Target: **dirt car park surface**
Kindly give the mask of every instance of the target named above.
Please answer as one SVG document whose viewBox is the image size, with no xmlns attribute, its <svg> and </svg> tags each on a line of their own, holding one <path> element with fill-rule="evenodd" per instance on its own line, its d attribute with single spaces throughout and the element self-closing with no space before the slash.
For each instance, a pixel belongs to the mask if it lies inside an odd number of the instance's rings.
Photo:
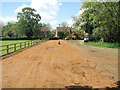
<svg viewBox="0 0 120 90">
<path fill-rule="evenodd" d="M 108 86 L 111 87 L 117 86 L 114 83 L 119 80 L 118 79 L 118 54 L 117 49 L 113 49 L 103 48 L 93 47 L 85 45 L 83 45 L 81 41 L 66 41 L 60 40 L 61 44 L 62 45 L 58 45 L 58 40 L 53 40 L 45 42 L 44 42 L 27 49 L 19 53 L 8 58 L 4 59 L 0 62 L 2 62 L 2 88 L 63 88 L 66 86 L 74 85 L 75 86 L 84 86 L 86 85 L 91 86 L 94 88 L 103 88 Z"/>
</svg>

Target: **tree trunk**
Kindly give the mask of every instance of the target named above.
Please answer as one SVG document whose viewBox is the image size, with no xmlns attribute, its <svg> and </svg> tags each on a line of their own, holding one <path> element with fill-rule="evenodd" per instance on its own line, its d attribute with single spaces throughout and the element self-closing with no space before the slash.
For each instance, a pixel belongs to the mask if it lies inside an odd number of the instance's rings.
<svg viewBox="0 0 120 90">
<path fill-rule="evenodd" d="M 118 38 L 119 36 L 118 42 L 120 43 L 120 18 L 118 18 L 118 36 L 119 34 Z M 118 17 L 120 16 L 120 1 L 118 2 L 119 6 L 119 10 Z M 118 45 L 120 46 L 120 44 Z"/>
</svg>

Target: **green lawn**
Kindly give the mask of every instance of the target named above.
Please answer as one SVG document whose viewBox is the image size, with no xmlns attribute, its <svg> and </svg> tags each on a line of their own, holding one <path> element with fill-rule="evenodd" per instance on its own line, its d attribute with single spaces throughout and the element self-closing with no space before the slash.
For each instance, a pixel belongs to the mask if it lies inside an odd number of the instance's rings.
<svg viewBox="0 0 120 90">
<path fill-rule="evenodd" d="M 110 43 L 98 42 L 84 42 L 85 46 L 86 45 L 94 46 L 101 47 L 114 48 L 120 48 L 119 44 L 117 43 Z"/>
<path fill-rule="evenodd" d="M 17 43 L 29 41 L 31 40 L 6 40 L 4 41 L 0 41 L 0 46 L 3 45 L 12 44 Z M 7 54 L 7 50 L 5 50 L 1 52 L 1 50 L 0 53 L 1 55 L 0 56 L 6 54 Z M 19 47 L 16 47 L 16 51 L 17 50 L 21 49 L 20 48 L 20 44 L 16 44 L 18 45 L 15 45 Z M 9 53 L 15 51 L 15 50 L 14 48 L 10 49 L 9 49 Z M 6 49 L 8 47 L 6 46 L 2 47 L 0 47 L 0 50 L 2 49 Z M 22 48 L 26 47 L 23 45 L 25 44 L 23 43 L 21 44 L 22 46 L 23 44 Z M 13 47 L 14 47 L 14 45 L 10 45 L 9 48 Z M 28 42 L 26 43 L 26 45 L 27 43 L 26 48 L 28 46 Z M 29 45 L 31 45 L 30 43 Z"/>
<path fill-rule="evenodd" d="M 30 41 L 28 40 L 6 40 L 4 41 L 0 41 L 0 46 L 3 45 L 12 44 L 21 42 Z"/>
</svg>

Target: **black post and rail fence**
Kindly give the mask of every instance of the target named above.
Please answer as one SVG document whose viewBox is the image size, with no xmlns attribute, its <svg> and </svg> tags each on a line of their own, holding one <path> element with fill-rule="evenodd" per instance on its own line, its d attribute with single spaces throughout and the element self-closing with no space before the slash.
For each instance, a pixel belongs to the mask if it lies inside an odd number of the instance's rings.
<svg viewBox="0 0 120 90">
<path fill-rule="evenodd" d="M 32 46 L 40 43 L 44 41 L 38 40 L 32 40 L 34 41 L 29 41 L 17 43 L 5 45 L 0 46 L 1 49 L 0 50 L 1 55 L 0 56 L 4 56 L 19 50 L 22 49 L 26 48 L 27 47 L 31 47 Z"/>
</svg>

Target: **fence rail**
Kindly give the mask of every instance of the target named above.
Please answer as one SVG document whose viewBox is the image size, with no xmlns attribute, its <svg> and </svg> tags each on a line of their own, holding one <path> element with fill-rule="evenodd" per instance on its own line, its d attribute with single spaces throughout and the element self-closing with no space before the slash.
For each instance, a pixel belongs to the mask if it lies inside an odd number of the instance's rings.
<svg viewBox="0 0 120 90">
<path fill-rule="evenodd" d="M 4 56 L 16 51 L 22 49 L 27 48 L 25 47 L 30 47 L 39 43 L 43 41 L 40 40 L 32 40 L 34 41 L 29 41 L 17 43 L 5 45 L 0 46 L 1 49 L 0 50 L 1 55 L 0 56 Z M 5 48 L 5 49 L 4 50 L 4 48 Z"/>
</svg>

